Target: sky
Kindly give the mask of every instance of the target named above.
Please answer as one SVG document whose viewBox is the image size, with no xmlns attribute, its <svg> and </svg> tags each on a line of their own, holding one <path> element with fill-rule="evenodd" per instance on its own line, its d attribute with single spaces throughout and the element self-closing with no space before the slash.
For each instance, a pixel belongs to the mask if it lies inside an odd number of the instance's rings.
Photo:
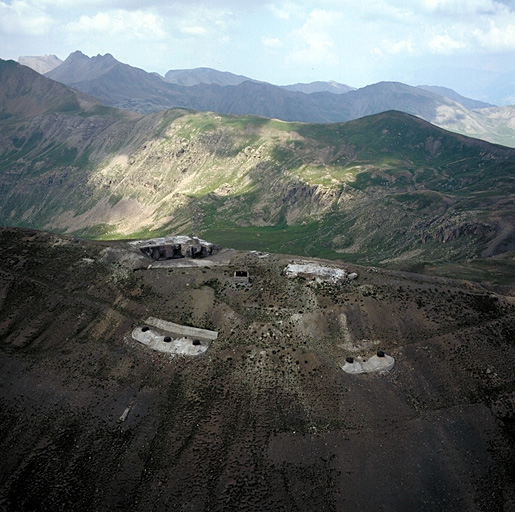
<svg viewBox="0 0 515 512">
<path fill-rule="evenodd" d="M 280 85 L 321 80 L 334 80 L 357 88 L 384 80 L 400 81 L 412 85 L 426 84 L 450 87 L 461 93 L 480 99 L 486 85 L 506 72 L 515 72 L 515 0 L 180 0 L 144 0 L 0 0 L 0 58 L 17 60 L 19 56 L 37 56 L 54 53 L 62 60 L 77 49 L 91 57 L 110 53 L 119 61 L 163 75 L 169 70 L 209 67 Z"/>
</svg>

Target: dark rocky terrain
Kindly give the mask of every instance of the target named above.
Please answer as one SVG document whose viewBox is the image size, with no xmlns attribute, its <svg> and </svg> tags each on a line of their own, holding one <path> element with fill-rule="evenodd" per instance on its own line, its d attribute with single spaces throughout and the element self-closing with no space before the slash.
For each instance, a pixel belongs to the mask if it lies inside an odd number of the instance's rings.
<svg viewBox="0 0 515 512">
<path fill-rule="evenodd" d="M 283 269 L 294 257 L 234 252 L 226 266 L 149 268 L 124 242 L 93 242 L 34 231 L 4 228 L 0 229 L 0 509 L 12 511 L 163 511 L 167 510 L 260 511 L 352 511 L 361 510 L 408 511 L 507 511 L 515 508 L 515 418 L 514 367 L 515 297 L 513 288 L 344 264 L 359 277 L 351 282 L 318 284 L 310 279 L 285 277 Z M 219 336 L 204 357 L 170 359 L 135 342 L 129 334 L 149 316 L 219 331 Z M 395 357 L 395 367 L 385 375 L 348 375 L 340 369 L 348 355 L 368 357 L 380 349 Z M 252 283 L 243 285 L 233 282 L 233 272 L 248 269 Z M 130 406 L 125 422 L 119 419 Z"/>
</svg>

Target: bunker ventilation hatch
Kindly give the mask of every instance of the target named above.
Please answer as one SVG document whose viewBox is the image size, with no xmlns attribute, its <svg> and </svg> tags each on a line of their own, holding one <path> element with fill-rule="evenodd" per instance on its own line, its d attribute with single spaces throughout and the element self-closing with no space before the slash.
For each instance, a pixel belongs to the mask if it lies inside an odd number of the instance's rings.
<svg viewBox="0 0 515 512">
<path fill-rule="evenodd" d="M 250 278 L 249 273 L 247 270 L 236 270 L 234 273 L 233 278 L 236 283 L 240 283 L 247 284 L 250 282 Z"/>
</svg>

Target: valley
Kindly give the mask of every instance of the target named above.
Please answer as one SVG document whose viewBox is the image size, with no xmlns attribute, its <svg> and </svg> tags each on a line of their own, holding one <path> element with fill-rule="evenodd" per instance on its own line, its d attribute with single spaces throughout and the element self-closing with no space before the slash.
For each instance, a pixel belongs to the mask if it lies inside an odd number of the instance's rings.
<svg viewBox="0 0 515 512">
<path fill-rule="evenodd" d="M 176 109 L 145 115 L 105 107 L 69 89 L 50 102 L 42 98 L 33 112 L 19 110 L 27 107 L 26 94 L 20 96 L 18 82 L 31 82 L 35 95 L 38 78 L 48 87 L 64 87 L 18 65 L 4 65 L 3 102 L 7 118 L 2 121 L 1 139 L 0 188 L 5 199 L 0 208 L 1 224 L 71 233 L 92 238 L 148 237 L 172 233 L 194 233 L 227 247 L 270 251 L 342 259 L 376 265 L 401 265 L 463 261 L 500 255 L 514 250 L 514 150 L 447 132 L 415 117 L 395 111 L 369 116 L 349 122 L 323 125 L 286 122 L 250 116 L 233 116 Z"/>
</svg>

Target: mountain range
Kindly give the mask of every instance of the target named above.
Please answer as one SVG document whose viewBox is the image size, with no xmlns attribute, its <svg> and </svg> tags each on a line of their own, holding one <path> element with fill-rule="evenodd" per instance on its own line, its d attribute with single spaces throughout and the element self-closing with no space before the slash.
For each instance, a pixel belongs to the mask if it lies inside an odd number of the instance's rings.
<svg viewBox="0 0 515 512">
<path fill-rule="evenodd" d="M 341 122 L 393 109 L 417 116 L 445 129 L 505 145 L 515 147 L 515 126 L 512 120 L 514 107 L 497 107 L 464 97 L 448 89 L 431 86 L 414 87 L 395 82 L 382 82 L 357 89 L 332 82 L 278 86 L 236 75 L 205 68 L 169 71 L 164 77 L 119 62 L 110 54 L 90 58 L 78 51 L 73 53 L 60 65 L 45 75 L 96 98 L 106 105 L 147 113 L 177 107 L 228 114 L 253 115 L 290 121 L 313 123 Z"/>
<path fill-rule="evenodd" d="M 226 115 L 182 109 L 165 110 L 146 115 L 108 107 L 85 95 L 10 61 L 0 62 L 1 131 L 0 188 L 4 199 L 0 208 L 0 223 L 70 232 L 92 237 L 130 237 L 172 232 L 192 232 L 230 247 L 253 248 L 393 265 L 400 262 L 451 261 L 499 255 L 515 250 L 514 183 L 515 150 L 445 131 L 411 115 L 393 110 L 344 123 L 326 124 L 291 123 L 259 117 Z M 251 88 L 257 85 L 247 81 L 242 86 Z"/>
<path fill-rule="evenodd" d="M 214 84 L 222 86 L 226 86 L 230 85 L 235 86 L 247 81 L 264 84 L 267 83 L 239 75 L 228 72 L 223 72 L 210 68 L 202 68 L 175 70 L 171 70 L 166 73 L 164 77 L 166 81 L 179 85 L 190 86 L 201 84 Z M 352 87 L 333 81 L 326 82 L 320 81 L 309 83 L 299 83 L 280 87 L 285 90 L 300 92 L 307 94 L 318 92 L 330 92 L 336 94 L 341 94 L 356 89 Z"/>
</svg>

